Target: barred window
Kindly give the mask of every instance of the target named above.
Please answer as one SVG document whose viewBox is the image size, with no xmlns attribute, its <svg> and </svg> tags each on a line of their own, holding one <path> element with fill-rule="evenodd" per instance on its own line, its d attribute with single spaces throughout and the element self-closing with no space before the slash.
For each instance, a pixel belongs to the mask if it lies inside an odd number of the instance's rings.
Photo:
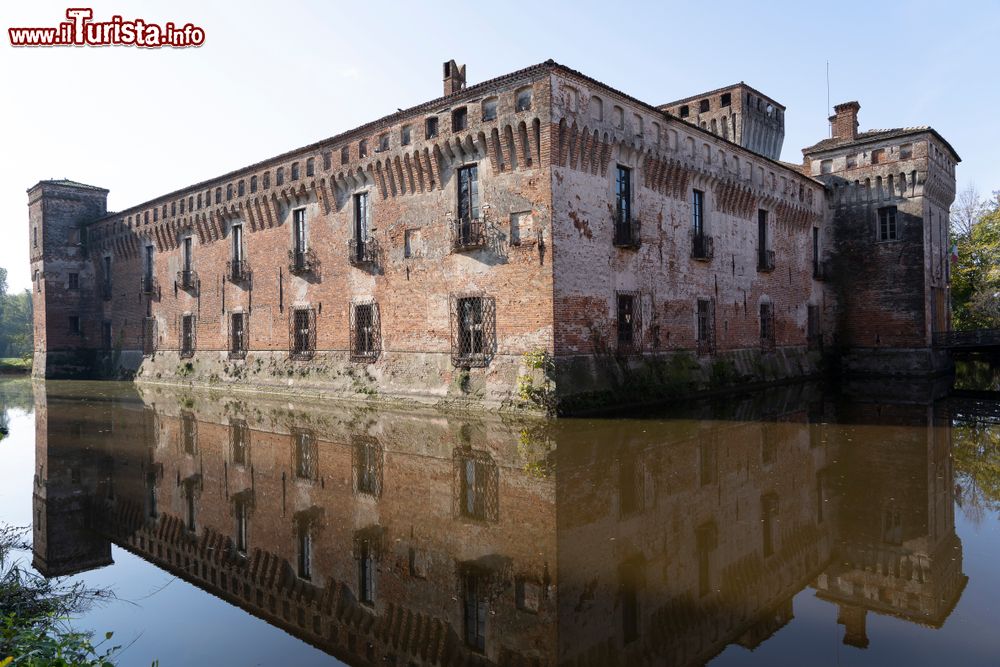
<svg viewBox="0 0 1000 667">
<path fill-rule="evenodd" d="M 311 432 L 303 430 L 293 430 L 292 439 L 294 450 L 294 470 L 296 478 L 310 480 L 316 479 L 318 467 L 317 462 L 318 454 L 315 437 Z"/>
<path fill-rule="evenodd" d="M 248 348 L 247 321 L 247 314 L 240 312 L 230 314 L 230 357 L 245 357 Z"/>
<path fill-rule="evenodd" d="M 296 308 L 291 311 L 290 324 L 290 352 L 293 358 L 308 358 L 314 354 L 316 343 L 316 311 L 312 308 Z"/>
<path fill-rule="evenodd" d="M 775 342 L 774 319 L 772 304 L 763 302 L 760 306 L 760 333 L 762 346 L 766 349 L 773 348 Z"/>
<path fill-rule="evenodd" d="M 102 322 L 102 349 L 106 351 L 110 351 L 112 346 L 112 323 L 106 320 Z"/>
<path fill-rule="evenodd" d="M 498 497 L 499 475 L 498 466 L 487 452 L 459 449 L 454 454 L 457 500 L 457 514 L 462 517 L 479 521 L 498 522 L 499 501 Z"/>
<path fill-rule="evenodd" d="M 379 308 L 375 301 L 353 304 L 351 308 L 350 333 L 351 356 L 353 360 L 366 361 L 371 361 L 377 358 L 381 349 Z"/>
<path fill-rule="evenodd" d="M 193 456 L 197 454 L 197 423 L 194 414 L 186 411 L 181 413 L 180 433 L 182 450 L 185 454 Z"/>
<path fill-rule="evenodd" d="M 616 323 L 618 351 L 625 353 L 639 351 L 641 347 L 641 306 L 639 292 L 617 292 L 617 319 Z"/>
<path fill-rule="evenodd" d="M 699 299 L 697 302 L 697 345 L 699 354 L 706 354 L 714 351 L 715 342 L 714 311 L 714 300 L 706 299 Z"/>
<path fill-rule="evenodd" d="M 192 356 L 195 350 L 196 340 L 196 328 L 195 324 L 196 320 L 194 315 L 184 315 L 182 319 L 180 335 L 181 336 L 180 345 L 180 353 L 182 357 L 188 357 Z"/>
<path fill-rule="evenodd" d="M 381 496 L 383 485 L 383 450 L 378 441 L 368 436 L 355 436 L 353 440 L 352 459 L 352 467 L 354 471 L 354 485 L 357 493 L 377 498 Z"/>
<path fill-rule="evenodd" d="M 246 466 L 250 459 L 250 430 L 246 422 L 241 419 L 235 419 L 230 421 L 230 436 L 232 461 L 234 465 L 242 466 Z"/>
<path fill-rule="evenodd" d="M 142 344 L 143 354 L 147 356 L 152 354 L 156 351 L 157 335 L 156 319 L 152 317 L 144 317 L 142 324 Z"/>
<path fill-rule="evenodd" d="M 451 300 L 452 358 L 455 366 L 474 366 L 483 367 L 488 365 L 495 351 L 496 345 L 496 311 L 495 298 L 482 296 L 453 296 Z"/>
</svg>

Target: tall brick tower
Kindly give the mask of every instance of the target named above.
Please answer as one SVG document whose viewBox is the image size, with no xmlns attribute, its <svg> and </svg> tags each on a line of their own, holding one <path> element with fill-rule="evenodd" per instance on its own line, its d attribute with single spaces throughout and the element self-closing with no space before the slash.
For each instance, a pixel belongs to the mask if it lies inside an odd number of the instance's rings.
<svg viewBox="0 0 1000 667">
<path fill-rule="evenodd" d="M 27 191 L 29 198 L 29 248 L 33 286 L 34 328 L 34 357 L 33 376 L 38 377 L 63 377 L 79 375 L 93 366 L 89 358 L 100 345 L 101 325 L 97 303 L 101 295 L 92 264 L 88 260 L 85 234 L 82 230 L 83 225 L 106 214 L 108 190 L 67 180 L 42 180 Z"/>
<path fill-rule="evenodd" d="M 955 167 L 961 160 L 949 143 L 929 126 L 859 131 L 858 114 L 861 105 L 853 101 L 837 105 L 831 118 L 831 137 L 803 150 L 806 172 L 826 185 L 829 214 L 833 222 L 833 263 L 829 269 L 840 307 L 838 342 L 845 350 L 844 369 L 853 373 L 937 373 L 948 369 L 949 358 L 932 347 L 933 334 L 950 331 L 949 208 L 955 196 Z"/>
</svg>

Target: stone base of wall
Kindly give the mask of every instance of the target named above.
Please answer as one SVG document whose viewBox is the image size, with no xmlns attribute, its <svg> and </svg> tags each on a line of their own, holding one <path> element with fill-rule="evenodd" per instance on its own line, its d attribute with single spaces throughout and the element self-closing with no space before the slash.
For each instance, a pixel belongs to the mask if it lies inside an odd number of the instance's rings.
<svg viewBox="0 0 1000 667">
<path fill-rule="evenodd" d="M 847 376 L 863 377 L 870 376 L 876 377 L 893 376 L 930 376 L 947 374 L 953 372 L 954 366 L 950 356 L 947 352 L 928 348 L 913 349 L 853 348 L 844 352 L 840 360 L 841 373 Z"/>
<path fill-rule="evenodd" d="M 593 355 L 557 358 L 555 371 L 559 414 L 576 414 L 599 411 L 613 408 L 657 403 L 694 395 L 738 390 L 753 386 L 818 376 L 822 375 L 826 366 L 822 354 L 802 347 L 784 347 L 771 352 L 749 349 L 697 356 L 690 352 L 680 352 L 626 356 L 606 355 Z"/>
<path fill-rule="evenodd" d="M 524 372 L 520 356 L 496 356 L 486 368 L 455 368 L 448 353 L 383 353 L 375 364 L 352 362 L 346 353 L 338 352 L 320 352 L 308 360 L 291 360 L 287 352 L 248 352 L 244 359 L 231 359 L 227 352 L 212 351 L 198 352 L 190 358 L 181 358 L 176 351 L 165 351 L 141 358 L 134 380 L 141 383 L 159 383 L 235 389 L 320 398 L 406 405 L 432 405 L 439 408 L 535 411 L 539 410 L 517 398 L 518 377 Z"/>
<path fill-rule="evenodd" d="M 96 363 L 97 355 L 92 350 L 81 350 L 77 351 L 43 351 L 34 353 L 32 365 L 32 377 L 42 379 L 95 379 L 103 376 L 98 372 Z"/>
</svg>

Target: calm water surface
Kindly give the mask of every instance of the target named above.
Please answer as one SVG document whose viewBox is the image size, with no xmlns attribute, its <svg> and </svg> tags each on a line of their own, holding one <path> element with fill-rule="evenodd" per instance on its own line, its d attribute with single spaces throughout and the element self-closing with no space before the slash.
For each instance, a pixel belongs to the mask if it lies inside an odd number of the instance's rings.
<svg viewBox="0 0 1000 667">
<path fill-rule="evenodd" d="M 9 436 L 0 443 L 0 522 L 32 526 L 33 552 L 25 555 L 41 573 L 113 588 L 119 599 L 84 615 L 76 624 L 129 643 L 122 665 L 264 664 L 437 665 L 1000 665 L 1000 530 L 1000 410 L 988 398 L 927 400 L 923 391 L 870 391 L 848 397 L 803 384 L 723 403 L 696 403 L 656 417 L 519 422 L 486 417 L 381 411 L 243 395 L 142 388 L 112 383 L 36 383 L 20 380 L 0 383 Z"/>
</svg>

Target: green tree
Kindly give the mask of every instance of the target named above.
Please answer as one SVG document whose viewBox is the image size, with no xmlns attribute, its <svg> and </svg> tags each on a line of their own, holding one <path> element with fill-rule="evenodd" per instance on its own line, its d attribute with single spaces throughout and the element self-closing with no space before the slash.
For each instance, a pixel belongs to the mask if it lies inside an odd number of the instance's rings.
<svg viewBox="0 0 1000 667">
<path fill-rule="evenodd" d="M 956 229 L 952 239 L 958 250 L 958 258 L 953 266 L 952 277 L 952 308 L 954 327 L 959 330 L 968 330 L 982 328 L 1000 328 L 1000 194 L 996 193 L 994 200 L 984 207 L 975 220 L 964 229 Z"/>
</svg>

